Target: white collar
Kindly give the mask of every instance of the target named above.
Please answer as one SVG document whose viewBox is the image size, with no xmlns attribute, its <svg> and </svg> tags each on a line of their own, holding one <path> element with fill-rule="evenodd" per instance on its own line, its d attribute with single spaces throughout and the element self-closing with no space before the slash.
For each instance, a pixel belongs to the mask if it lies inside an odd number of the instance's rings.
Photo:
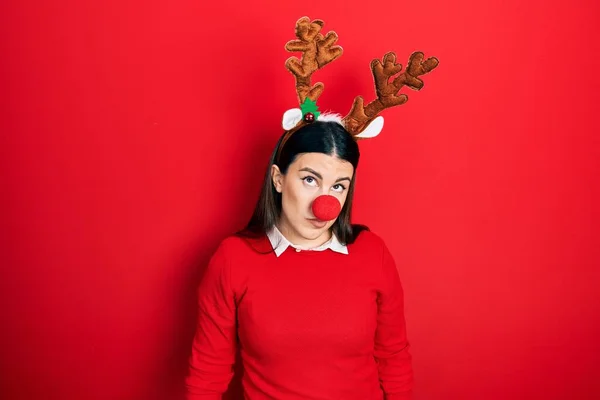
<svg viewBox="0 0 600 400">
<path fill-rule="evenodd" d="M 267 236 L 276 255 L 278 257 L 290 246 L 294 248 L 298 251 L 304 250 L 313 251 L 323 251 L 328 249 L 343 254 L 348 254 L 348 250 L 346 245 L 341 243 L 333 232 L 331 239 L 325 243 L 317 247 L 312 248 L 308 248 L 292 244 L 286 239 L 275 225 L 268 233 L 267 231 Z"/>
</svg>

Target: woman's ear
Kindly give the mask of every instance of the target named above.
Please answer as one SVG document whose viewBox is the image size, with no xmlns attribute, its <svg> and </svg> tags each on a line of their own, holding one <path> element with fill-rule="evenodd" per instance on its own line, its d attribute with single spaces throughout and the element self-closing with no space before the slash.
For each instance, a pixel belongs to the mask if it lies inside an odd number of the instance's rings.
<svg viewBox="0 0 600 400">
<path fill-rule="evenodd" d="M 283 192 L 282 191 L 283 181 L 283 177 L 284 177 L 280 170 L 278 166 L 274 164 L 271 168 L 271 173 L 272 181 L 276 191 L 279 193 Z"/>
</svg>

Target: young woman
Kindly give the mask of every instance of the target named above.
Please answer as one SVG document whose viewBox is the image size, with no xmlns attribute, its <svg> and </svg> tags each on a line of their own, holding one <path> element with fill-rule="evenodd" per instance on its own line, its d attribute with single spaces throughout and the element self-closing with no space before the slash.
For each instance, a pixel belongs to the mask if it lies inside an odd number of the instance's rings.
<svg viewBox="0 0 600 400">
<path fill-rule="evenodd" d="M 359 161 L 358 139 L 374 137 L 382 130 L 383 118 L 377 115 L 384 109 L 403 104 L 409 99 L 398 91 L 404 86 L 417 90 L 424 86 L 420 77 L 439 65 L 435 56 L 425 60 L 422 52 L 413 53 L 404 72 L 392 52 L 371 63 L 378 98 L 367 104 L 358 95 L 349 114 L 343 118 L 319 113 L 315 103 L 323 90 L 322 83 L 311 84 L 311 74 L 342 55 L 335 32 L 320 33 L 324 22 L 303 17 L 296 24 L 296 39 L 287 43 L 286 50 L 303 52 L 302 58 L 289 57 L 285 65 L 294 76 L 301 108 L 289 110 L 284 114 L 283 125 L 285 130 L 272 155 L 258 204 L 246 229 L 222 241 L 212 258 L 199 289 L 199 317 L 187 380 L 187 400 L 219 400 L 233 377 L 233 365 L 239 349 L 244 371 L 242 381 L 245 400 L 409 400 L 411 395 L 413 375 L 405 325 L 403 291 L 394 261 L 383 240 L 363 226 L 353 225 L 350 219 L 356 171 Z"/>
<path fill-rule="evenodd" d="M 242 382 L 246 399 L 342 400 L 409 399 L 412 383 L 412 371 L 403 310 L 403 292 L 394 260 L 382 240 L 364 227 L 352 225 L 350 221 L 355 175 L 359 160 L 358 144 L 340 123 L 316 121 L 294 132 L 280 149 L 281 140 L 273 154 L 260 198 L 250 222 L 244 231 L 223 241 L 212 258 L 199 289 L 199 318 L 187 382 L 189 400 L 220 399 L 231 379 L 236 350 L 240 350 L 244 372 Z M 338 217 L 327 222 L 317 219 L 313 212 L 313 201 L 321 196 L 332 196 L 340 202 L 341 210 Z"/>
</svg>

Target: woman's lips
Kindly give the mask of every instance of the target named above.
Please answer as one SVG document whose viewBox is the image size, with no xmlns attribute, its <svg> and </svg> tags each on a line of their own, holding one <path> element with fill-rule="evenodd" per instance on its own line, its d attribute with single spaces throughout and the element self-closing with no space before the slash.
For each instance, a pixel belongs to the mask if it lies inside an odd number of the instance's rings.
<svg viewBox="0 0 600 400">
<path fill-rule="evenodd" d="M 319 229 L 325 227 L 327 224 L 327 222 L 316 219 L 309 219 L 309 221 L 315 228 Z"/>
</svg>

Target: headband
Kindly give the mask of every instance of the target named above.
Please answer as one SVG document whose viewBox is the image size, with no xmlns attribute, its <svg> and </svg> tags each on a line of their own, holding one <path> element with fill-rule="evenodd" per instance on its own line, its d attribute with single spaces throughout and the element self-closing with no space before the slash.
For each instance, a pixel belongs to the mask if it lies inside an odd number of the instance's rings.
<svg viewBox="0 0 600 400">
<path fill-rule="evenodd" d="M 301 60 L 292 56 L 284 63 L 295 78 L 295 85 L 300 107 L 288 110 L 284 113 L 282 124 L 286 131 L 280 143 L 279 152 L 289 137 L 300 128 L 315 121 L 335 121 L 343 125 L 355 140 L 376 137 L 383 129 L 383 117 L 379 115 L 383 110 L 406 103 L 408 99 L 407 94 L 398 94 L 403 85 L 418 91 L 425 85 L 419 77 L 433 70 L 440 63 L 436 57 L 425 59 L 422 52 L 411 53 L 406 69 L 401 73 L 402 65 L 397 63 L 395 52 L 387 52 L 381 60 L 375 58 L 371 63 L 371 70 L 373 75 L 377 98 L 366 105 L 361 95 L 356 97 L 348 114 L 344 118 L 336 114 L 320 113 L 316 104 L 325 87 L 322 82 L 311 84 L 312 74 L 342 55 L 343 49 L 337 44 L 338 36 L 333 30 L 324 35 L 320 33 L 324 24 L 322 20 L 311 20 L 307 17 L 302 17 L 296 22 L 295 34 L 297 39 L 289 41 L 284 47 L 290 52 L 302 52 Z"/>
</svg>

